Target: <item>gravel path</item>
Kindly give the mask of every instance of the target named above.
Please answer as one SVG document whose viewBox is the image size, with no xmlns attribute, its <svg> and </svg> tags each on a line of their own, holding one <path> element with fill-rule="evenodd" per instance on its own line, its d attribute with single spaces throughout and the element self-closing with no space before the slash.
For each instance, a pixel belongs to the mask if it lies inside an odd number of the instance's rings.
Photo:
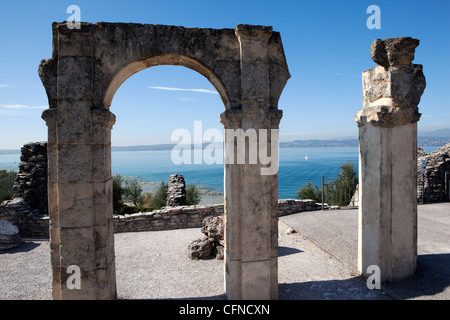
<svg viewBox="0 0 450 320">
<path fill-rule="evenodd" d="M 187 247 L 190 242 L 203 236 L 199 228 L 155 232 L 121 233 L 115 235 L 116 267 L 117 289 L 119 299 L 224 299 L 223 260 L 191 260 L 187 258 Z M 390 299 L 379 290 L 368 290 L 364 281 L 354 276 L 348 267 L 296 233 L 287 233 L 288 226 L 280 220 L 279 225 L 279 299 L 333 299 Z M 0 299 L 51 299 L 51 275 L 49 241 L 27 239 L 19 248 L 0 253 Z"/>
</svg>

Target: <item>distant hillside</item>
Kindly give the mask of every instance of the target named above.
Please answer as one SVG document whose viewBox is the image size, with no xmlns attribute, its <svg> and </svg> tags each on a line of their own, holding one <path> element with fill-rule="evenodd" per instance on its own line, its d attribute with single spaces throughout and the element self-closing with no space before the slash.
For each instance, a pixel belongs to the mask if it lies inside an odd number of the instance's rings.
<svg viewBox="0 0 450 320">
<path fill-rule="evenodd" d="M 419 137 L 423 137 L 442 138 L 446 138 L 450 139 L 450 128 L 446 128 L 448 129 L 440 129 L 432 131 L 420 131 L 418 134 Z"/>
<path fill-rule="evenodd" d="M 20 150 L 8 149 L 0 149 L 0 154 L 20 154 Z"/>
<path fill-rule="evenodd" d="M 174 145 L 172 144 L 161 144 L 157 145 L 147 145 L 127 146 L 113 146 L 111 147 L 111 151 L 141 151 L 162 150 L 169 150 L 173 149 Z"/>
<path fill-rule="evenodd" d="M 321 140 L 317 139 L 307 140 L 298 140 L 287 142 L 280 142 L 279 144 L 280 148 L 316 147 L 358 147 L 358 138 L 348 138 L 346 139 L 341 139 Z M 422 131 L 418 133 L 418 147 L 441 146 L 450 143 L 450 129 L 441 129 L 433 131 Z M 111 151 L 141 151 L 164 150 L 172 150 L 175 144 L 160 144 L 156 145 L 148 145 L 126 146 L 112 146 Z M 0 149 L 0 154 L 16 154 L 20 153 L 20 150 L 6 149 Z M 203 147 L 209 146 L 211 143 L 204 143 Z"/>
<path fill-rule="evenodd" d="M 309 147 L 358 147 L 358 139 L 345 139 L 341 140 L 297 140 L 289 142 L 280 142 L 279 144 L 280 148 L 286 148 Z"/>
</svg>

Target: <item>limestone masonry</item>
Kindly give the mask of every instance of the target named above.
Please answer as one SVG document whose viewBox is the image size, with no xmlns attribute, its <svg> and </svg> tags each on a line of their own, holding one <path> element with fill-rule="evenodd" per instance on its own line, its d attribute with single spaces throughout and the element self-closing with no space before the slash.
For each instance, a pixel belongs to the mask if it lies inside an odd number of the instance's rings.
<svg viewBox="0 0 450 320">
<path fill-rule="evenodd" d="M 420 118 L 418 105 L 426 84 L 421 65 L 413 64 L 415 49 L 419 44 L 419 40 L 408 37 L 374 40 L 371 46 L 371 58 L 379 65 L 362 73 L 363 93 L 363 108 L 355 116 L 359 129 L 359 210 L 358 251 L 358 270 L 364 275 L 372 264 L 381 268 L 381 281 L 398 281 L 411 275 L 416 271 L 417 255 L 417 122 Z"/>
</svg>

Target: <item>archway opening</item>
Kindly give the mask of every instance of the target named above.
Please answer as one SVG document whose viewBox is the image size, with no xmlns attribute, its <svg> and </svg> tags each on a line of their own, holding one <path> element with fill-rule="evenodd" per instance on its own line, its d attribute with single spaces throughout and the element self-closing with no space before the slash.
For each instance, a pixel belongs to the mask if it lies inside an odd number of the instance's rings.
<svg viewBox="0 0 450 320">
<path fill-rule="evenodd" d="M 148 203 L 132 203 L 130 198 L 123 197 L 126 209 L 118 212 L 116 207 L 114 214 L 124 217 L 126 213 L 138 217 L 140 212 L 147 211 L 146 215 L 151 215 L 152 211 L 159 209 L 153 206 L 152 198 L 156 197 L 163 181 L 167 186 L 170 174 L 179 174 L 183 176 L 187 188 L 193 187 L 201 197 L 199 205 L 205 206 L 223 203 L 224 172 L 223 162 L 211 163 L 204 161 L 195 161 L 195 152 L 199 150 L 195 143 L 201 142 L 202 146 L 211 145 L 211 141 L 204 141 L 206 131 L 224 132 L 218 117 L 223 110 L 224 100 L 209 80 L 202 75 L 185 67 L 169 65 L 160 65 L 140 71 L 122 81 L 111 101 L 111 110 L 117 117 L 112 132 L 111 172 L 113 176 L 120 175 L 123 179 L 123 186 L 136 182 L 142 189 L 142 196 L 151 195 Z M 176 226 L 168 221 L 169 227 L 141 226 L 139 220 L 130 219 L 128 232 L 115 232 L 116 278 L 118 299 L 189 298 L 215 298 L 224 296 L 223 273 L 223 262 L 212 258 L 200 261 L 188 259 L 188 244 L 204 236 L 198 227 L 190 229 L 189 219 L 184 219 Z M 214 146 L 223 147 L 222 141 L 215 141 Z M 183 148 L 187 144 L 191 144 L 190 148 Z M 218 148 L 217 160 L 221 155 Z M 133 205 L 141 208 L 132 210 Z M 185 133 L 184 137 L 176 133 Z"/>
</svg>

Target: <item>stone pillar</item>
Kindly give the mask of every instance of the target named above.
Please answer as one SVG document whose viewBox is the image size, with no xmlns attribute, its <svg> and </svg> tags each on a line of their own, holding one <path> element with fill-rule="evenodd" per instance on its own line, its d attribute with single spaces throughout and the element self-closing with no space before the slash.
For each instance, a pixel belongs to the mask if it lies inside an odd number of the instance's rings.
<svg viewBox="0 0 450 320">
<path fill-rule="evenodd" d="M 183 176 L 178 174 L 173 174 L 169 176 L 168 190 L 166 202 L 166 206 L 181 206 L 186 205 L 186 196 L 185 181 Z"/>
<path fill-rule="evenodd" d="M 48 129 L 47 154 L 47 167 L 48 165 L 47 176 L 48 202 L 49 226 L 50 250 L 52 273 L 52 298 L 56 300 L 61 300 L 61 279 L 60 256 L 59 249 L 60 245 L 59 236 L 59 222 L 58 199 L 57 166 L 57 148 L 56 117 L 57 109 L 48 109 L 43 112 L 42 117 L 46 122 Z"/>
<path fill-rule="evenodd" d="M 419 44 L 418 40 L 406 37 L 373 41 L 371 48 L 371 57 L 379 65 L 362 73 L 363 93 L 363 109 L 356 114 L 356 119 L 359 129 L 359 192 L 358 269 L 364 275 L 370 265 L 380 266 L 382 281 L 397 281 L 415 273 L 417 256 L 417 121 L 421 117 L 417 107 L 426 84 L 421 65 L 412 64 L 415 49 Z"/>
<path fill-rule="evenodd" d="M 220 116 L 225 129 L 225 226 L 225 282 L 226 292 L 229 299 L 278 299 L 277 259 L 278 255 L 277 239 L 278 227 L 277 206 L 278 188 L 277 184 L 278 174 L 278 131 L 270 131 L 277 128 L 282 112 L 271 107 L 268 58 L 268 40 L 272 32 L 271 28 L 238 25 L 235 30 L 240 43 L 241 59 L 241 108 L 229 109 Z M 266 147 L 272 154 L 271 172 L 261 160 L 261 148 L 265 151 Z M 245 151 L 241 149 L 245 145 Z"/>
<path fill-rule="evenodd" d="M 93 39 L 90 27 L 83 26 L 80 30 L 70 30 L 64 25 L 60 25 L 53 44 L 58 47 L 57 80 L 57 107 L 45 111 L 43 115 L 47 122 L 49 132 L 48 151 L 49 175 L 49 211 L 51 222 L 50 230 L 51 240 L 51 255 L 53 271 L 53 299 L 116 299 L 116 293 L 112 204 L 111 147 L 111 129 L 116 117 L 112 113 L 93 104 Z M 68 279 L 73 275 L 72 266 L 79 267 L 80 288 L 72 288 L 68 286 Z"/>
</svg>

